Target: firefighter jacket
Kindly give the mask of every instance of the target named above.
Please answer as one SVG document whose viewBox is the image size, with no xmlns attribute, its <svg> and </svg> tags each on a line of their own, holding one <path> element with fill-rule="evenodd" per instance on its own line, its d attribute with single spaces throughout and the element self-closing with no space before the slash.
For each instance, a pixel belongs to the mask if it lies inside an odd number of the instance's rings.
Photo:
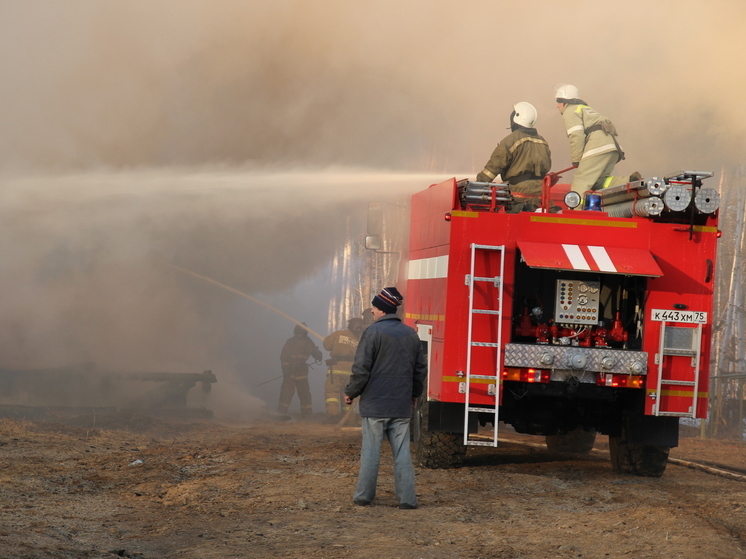
<svg viewBox="0 0 746 559">
<path fill-rule="evenodd" d="M 613 123 L 606 117 L 598 113 L 590 107 L 584 104 L 568 104 L 562 115 L 570 143 L 571 159 L 574 165 L 583 159 L 597 155 L 614 151 L 618 152 L 620 160 L 624 159 L 623 153 L 615 137 L 617 133 Z"/>
<path fill-rule="evenodd" d="M 351 371 L 352 364 L 354 360 L 356 350 L 358 346 L 359 339 L 348 329 L 333 332 L 323 340 L 323 345 L 326 350 L 330 352 L 330 359 L 328 363 L 332 368 L 338 370 Z"/>
<path fill-rule="evenodd" d="M 541 194 L 541 180 L 551 168 L 551 152 L 545 139 L 537 133 L 536 129 L 520 127 L 503 139 L 494 150 L 483 171 L 477 175 L 477 181 L 492 182 L 499 173 L 503 182 L 510 184 L 512 192 L 520 192 L 528 194 Z"/>
<path fill-rule="evenodd" d="M 417 334 L 411 327 L 404 325 L 396 314 L 386 314 L 368 327 L 362 334 L 356 353 L 349 384 L 345 388 L 345 394 L 351 398 L 360 397 L 359 409 L 361 417 L 388 418 L 406 418 L 412 416 L 412 398 L 417 398 L 422 394 L 427 371 L 427 364 L 420 340 Z"/>
<path fill-rule="evenodd" d="M 282 349 L 280 358 L 283 374 L 303 374 L 309 370 L 306 362 L 311 355 L 315 360 L 320 362 L 322 358 L 322 353 L 305 332 L 304 334 L 294 336 L 286 341 Z"/>
</svg>

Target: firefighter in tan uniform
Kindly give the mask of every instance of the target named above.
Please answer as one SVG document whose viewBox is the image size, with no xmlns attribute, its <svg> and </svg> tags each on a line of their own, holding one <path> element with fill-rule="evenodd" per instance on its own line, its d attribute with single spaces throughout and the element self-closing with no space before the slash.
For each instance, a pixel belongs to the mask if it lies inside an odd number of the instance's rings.
<svg viewBox="0 0 746 559">
<path fill-rule="evenodd" d="M 530 103 L 520 102 L 515 105 L 510 117 L 510 127 L 512 132 L 499 143 L 485 167 L 475 178 L 480 182 L 491 182 L 500 174 L 502 182 L 509 184 L 515 200 L 511 212 L 526 211 L 534 211 L 540 203 L 542 188 L 542 180 L 551 167 L 551 152 L 545 139 L 539 135 L 534 127 L 538 115 L 536 110 Z"/>
<path fill-rule="evenodd" d="M 300 403 L 301 416 L 306 417 L 312 415 L 312 405 L 311 394 L 308 379 L 308 365 L 307 360 L 312 356 L 317 364 L 321 363 L 322 355 L 320 350 L 309 337 L 305 324 L 295 326 L 293 337 L 287 340 L 281 351 L 281 364 L 283 376 L 278 407 L 278 413 L 286 415 L 296 389 Z"/>
<path fill-rule="evenodd" d="M 353 318 L 348 321 L 348 326 L 346 330 L 335 331 L 324 339 L 323 344 L 324 348 L 330 352 L 330 358 L 327 362 L 329 369 L 325 386 L 325 399 L 327 416 L 331 419 L 340 415 L 342 404 L 344 400 L 344 388 L 349 382 L 355 354 L 364 324 L 362 318 Z"/>
<path fill-rule="evenodd" d="M 617 132 L 612 122 L 606 117 L 597 112 L 580 99 L 578 89 L 571 85 L 564 85 L 557 89 L 555 96 L 558 108 L 562 116 L 569 140 L 572 163 L 576 168 L 571 188 L 582 197 L 587 190 L 596 190 L 626 183 L 632 180 L 639 180 L 639 174 L 635 172 L 632 176 L 616 177 L 611 175 L 616 164 L 625 158 L 621 147 L 616 139 Z"/>
</svg>

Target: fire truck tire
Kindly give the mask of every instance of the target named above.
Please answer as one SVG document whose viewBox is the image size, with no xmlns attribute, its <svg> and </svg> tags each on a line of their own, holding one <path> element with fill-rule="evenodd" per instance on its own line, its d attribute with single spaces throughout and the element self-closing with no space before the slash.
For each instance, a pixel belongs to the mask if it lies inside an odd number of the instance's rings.
<svg viewBox="0 0 746 559">
<path fill-rule="evenodd" d="M 609 437 L 609 446 L 612 465 L 616 472 L 637 475 L 647 477 L 659 477 L 663 475 L 667 465 L 670 447 L 635 444 L 631 444 L 622 440 L 622 437 Z"/>
<path fill-rule="evenodd" d="M 547 435 L 545 438 L 548 451 L 552 453 L 561 453 L 585 455 L 590 453 L 595 443 L 596 431 L 592 429 L 589 431 L 579 427 L 571 431 L 566 433 L 554 435 Z"/>
<path fill-rule="evenodd" d="M 420 466 L 431 469 L 449 468 L 461 466 L 466 453 L 466 448 L 463 442 L 463 435 L 458 433 L 432 432 L 427 429 L 428 421 L 428 405 L 421 397 L 415 411 L 414 421 L 415 425 L 413 430 L 415 441 L 416 459 Z"/>
</svg>

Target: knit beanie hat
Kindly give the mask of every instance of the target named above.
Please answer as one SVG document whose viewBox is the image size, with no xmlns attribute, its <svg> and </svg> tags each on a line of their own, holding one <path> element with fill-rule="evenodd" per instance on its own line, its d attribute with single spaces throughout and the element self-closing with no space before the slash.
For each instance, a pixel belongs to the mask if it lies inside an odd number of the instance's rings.
<svg viewBox="0 0 746 559">
<path fill-rule="evenodd" d="M 387 287 L 382 290 L 382 292 L 374 297 L 371 304 L 387 314 L 392 314 L 396 313 L 397 309 L 403 302 L 403 297 L 395 287 Z"/>
</svg>

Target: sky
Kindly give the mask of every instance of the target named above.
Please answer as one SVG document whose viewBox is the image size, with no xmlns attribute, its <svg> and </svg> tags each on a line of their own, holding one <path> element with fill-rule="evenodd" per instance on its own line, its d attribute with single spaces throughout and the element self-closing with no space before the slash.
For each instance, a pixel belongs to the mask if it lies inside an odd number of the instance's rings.
<svg viewBox="0 0 746 559">
<path fill-rule="evenodd" d="M 184 0 L 12 1 L 0 2 L 0 233 L 1 275 L 6 295 L 0 303 L 0 368 L 40 368 L 93 360 L 103 369 L 200 371 L 214 368 L 225 386 L 251 387 L 280 373 L 276 361 L 293 324 L 274 313 L 175 270 L 171 264 L 195 271 L 265 301 L 322 331 L 330 294 L 329 263 L 349 220 L 361 227 L 368 200 L 402 198 L 440 179 L 475 176 L 505 134 L 513 103 L 529 101 L 539 110 L 537 129 L 550 143 L 555 171 L 569 166 L 569 146 L 553 96 L 557 85 L 572 83 L 586 102 L 614 121 L 627 157 L 614 172 L 657 176 L 681 169 L 720 172 L 743 164 L 746 141 L 746 71 L 740 58 L 746 50 L 746 4 L 735 0 L 632 0 L 624 3 L 475 0 L 459 3 L 431 0 L 362 2 L 358 0 Z M 279 383 L 254 391 L 273 409 Z M 321 411 L 320 376 L 314 383 L 316 411 Z"/>
</svg>

